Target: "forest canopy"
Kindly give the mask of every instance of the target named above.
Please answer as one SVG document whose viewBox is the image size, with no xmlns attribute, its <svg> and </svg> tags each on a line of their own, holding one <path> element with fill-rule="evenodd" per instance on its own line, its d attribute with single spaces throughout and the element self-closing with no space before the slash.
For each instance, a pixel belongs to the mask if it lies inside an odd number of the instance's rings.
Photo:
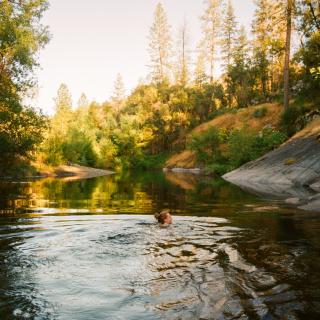
<svg viewBox="0 0 320 320">
<path fill-rule="evenodd" d="M 71 93 L 66 84 L 61 84 L 55 99 L 55 114 L 51 117 L 45 130 L 45 118 L 33 109 L 23 105 L 23 98 L 34 84 L 32 74 L 37 65 L 37 53 L 48 41 L 48 30 L 40 22 L 43 13 L 48 7 L 47 1 L 0 1 L 0 27 L 1 87 L 0 106 L 1 110 L 0 145 L 3 164 L 13 158 L 29 157 L 37 146 L 37 161 L 54 166 L 68 162 L 104 168 L 116 168 L 139 167 L 146 168 L 161 167 L 168 154 L 188 148 L 187 135 L 194 127 L 219 115 L 266 102 L 279 102 L 284 104 L 282 134 L 292 135 L 309 113 L 319 109 L 320 65 L 320 15 L 319 0 L 256 0 L 250 38 L 245 28 L 238 23 L 232 1 L 207 0 L 203 2 L 203 13 L 200 17 L 202 40 L 191 48 L 187 18 L 179 28 L 177 35 L 173 34 L 164 6 L 160 3 L 156 6 L 148 37 L 148 47 L 150 72 L 146 80 L 140 83 L 126 97 L 121 74 L 116 77 L 112 98 L 102 103 L 90 102 L 83 93 L 76 105 L 72 103 Z M 301 43 L 294 52 L 290 51 L 292 37 Z M 221 64 L 221 74 L 215 74 L 216 64 Z M 229 133 L 234 142 L 237 135 Z"/>
<path fill-rule="evenodd" d="M 48 7 L 47 1 L 41 0 L 17 1 L 1 0 L 0 5 L 0 113 L 0 172 L 12 164 L 17 160 L 31 157 L 31 153 L 42 140 L 42 134 L 45 127 L 45 117 L 30 106 L 26 106 L 23 101 L 35 84 L 34 71 L 38 64 L 38 51 L 48 42 L 49 36 L 47 28 L 41 25 L 40 21 L 43 13 Z"/>
</svg>

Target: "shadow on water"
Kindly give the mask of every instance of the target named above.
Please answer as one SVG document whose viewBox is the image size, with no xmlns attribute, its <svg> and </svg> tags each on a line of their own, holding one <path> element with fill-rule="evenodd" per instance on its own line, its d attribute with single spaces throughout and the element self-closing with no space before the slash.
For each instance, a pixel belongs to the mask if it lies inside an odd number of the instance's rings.
<svg viewBox="0 0 320 320">
<path fill-rule="evenodd" d="M 281 206 L 278 202 L 257 198 L 221 180 L 192 175 L 155 172 L 128 172 L 123 174 L 79 181 L 41 180 L 25 183 L 0 183 L 1 200 L 0 233 L 0 319 L 318 319 L 320 314 L 320 220 L 317 214 L 309 213 Z M 174 213 L 174 224 L 167 228 L 159 228 L 150 214 L 163 208 L 171 208 Z"/>
</svg>

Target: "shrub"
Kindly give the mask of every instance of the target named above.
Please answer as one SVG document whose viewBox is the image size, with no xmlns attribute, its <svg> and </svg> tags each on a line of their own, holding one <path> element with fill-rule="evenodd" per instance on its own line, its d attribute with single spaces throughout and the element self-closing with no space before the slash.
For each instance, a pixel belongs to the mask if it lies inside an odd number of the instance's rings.
<svg viewBox="0 0 320 320">
<path fill-rule="evenodd" d="M 229 151 L 228 157 L 230 161 L 231 166 L 235 168 L 245 163 L 256 159 L 261 156 L 265 153 L 275 148 L 284 142 L 287 136 L 281 132 L 275 130 L 269 129 L 265 129 L 258 133 L 252 132 L 244 128 L 240 130 L 234 130 L 231 132 L 228 145 Z"/>
<path fill-rule="evenodd" d="M 231 170 L 230 164 L 226 161 L 222 162 L 216 162 L 210 163 L 206 166 L 205 171 L 206 174 L 216 174 L 220 176 L 221 176 Z"/>
<path fill-rule="evenodd" d="M 217 127 L 210 127 L 206 132 L 202 133 L 197 133 L 192 135 L 191 138 L 187 143 L 187 148 L 194 151 L 197 155 L 198 161 L 205 163 L 214 159 L 218 159 L 222 157 L 222 152 L 219 146 L 227 140 L 227 134 L 226 130 L 222 129 L 218 129 Z"/>
<path fill-rule="evenodd" d="M 224 129 L 220 129 L 213 127 L 204 133 L 200 133 L 193 135 L 188 143 L 188 148 L 194 151 L 196 154 L 198 161 L 205 165 L 205 171 L 208 173 L 214 173 L 221 175 L 244 164 L 246 162 L 254 160 L 283 143 L 286 139 L 286 135 L 278 131 L 270 129 L 265 129 L 258 133 L 250 130 L 246 127 L 241 129 L 236 129 L 228 132 Z"/>
<path fill-rule="evenodd" d="M 308 110 L 303 106 L 290 106 L 289 108 L 285 109 L 281 116 L 280 122 L 280 126 L 285 133 L 289 136 L 293 135 L 304 127 L 306 123 L 305 122 L 304 115 Z"/>
<path fill-rule="evenodd" d="M 234 130 L 230 133 L 228 144 L 228 150 L 229 148 L 228 157 L 232 168 L 238 167 L 245 163 L 254 159 L 258 157 L 257 151 L 254 146 L 255 146 L 255 139 L 256 137 L 254 133 L 246 129 Z"/>
<path fill-rule="evenodd" d="M 262 107 L 255 109 L 254 113 L 253 114 L 254 117 L 257 118 L 262 118 L 267 114 L 268 110 L 265 106 L 263 107 Z"/>
</svg>

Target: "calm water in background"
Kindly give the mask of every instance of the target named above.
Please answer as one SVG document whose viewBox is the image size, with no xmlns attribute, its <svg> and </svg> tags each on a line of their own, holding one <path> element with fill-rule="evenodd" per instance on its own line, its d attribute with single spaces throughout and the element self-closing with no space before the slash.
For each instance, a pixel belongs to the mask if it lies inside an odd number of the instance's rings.
<svg viewBox="0 0 320 320">
<path fill-rule="evenodd" d="M 274 201 L 259 199 L 219 180 L 182 174 L 144 173 L 124 174 L 79 181 L 45 180 L 22 183 L 0 183 L 0 319 L 320 319 L 320 215 L 285 207 Z M 171 208 L 174 213 L 174 224 L 167 228 L 160 228 L 154 221 L 152 213 L 163 208 Z"/>
</svg>

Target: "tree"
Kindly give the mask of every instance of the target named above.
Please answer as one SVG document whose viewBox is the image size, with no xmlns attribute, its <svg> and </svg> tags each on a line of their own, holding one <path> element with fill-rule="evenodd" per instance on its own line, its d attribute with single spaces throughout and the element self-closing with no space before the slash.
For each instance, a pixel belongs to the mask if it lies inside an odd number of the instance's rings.
<svg viewBox="0 0 320 320">
<path fill-rule="evenodd" d="M 77 107 L 80 108 L 84 108 L 88 107 L 89 103 L 89 102 L 86 95 L 83 93 L 82 93 L 77 103 Z"/>
<path fill-rule="evenodd" d="M 155 11 L 153 24 L 151 25 L 149 40 L 150 38 L 149 47 L 149 51 L 151 64 L 150 66 L 152 70 L 151 73 L 152 78 L 156 83 L 160 83 L 164 81 L 169 79 L 170 61 L 170 56 L 172 49 L 171 44 L 170 27 L 167 21 L 166 14 L 160 2 L 158 4 Z"/>
<path fill-rule="evenodd" d="M 186 20 L 184 19 L 183 23 L 179 30 L 178 35 L 178 40 L 177 61 L 177 81 L 180 85 L 185 86 L 188 82 L 189 74 L 189 69 L 188 65 L 189 61 L 188 48 L 188 33 Z"/>
<path fill-rule="evenodd" d="M 237 24 L 236 19 L 234 13 L 234 8 L 233 8 L 231 0 L 228 0 L 226 12 L 223 20 L 222 27 L 221 49 L 222 53 L 222 58 L 224 62 L 224 65 L 226 69 L 227 70 L 230 65 L 232 59 L 232 55 L 237 39 Z"/>
<path fill-rule="evenodd" d="M 297 13 L 299 18 L 299 28 L 305 38 L 309 38 L 315 33 L 320 31 L 320 2 L 317 0 L 296 0 Z"/>
<path fill-rule="evenodd" d="M 121 109 L 122 109 L 125 97 L 125 93 L 124 84 L 122 78 L 122 77 L 119 73 L 114 83 L 114 89 L 113 94 L 111 99 L 112 101 L 112 103 L 117 114 L 119 114 Z"/>
<path fill-rule="evenodd" d="M 48 3 L 44 0 L 33 1 L 29 0 L 23 1 L 12 1 L 4 0 L 0 2 L 0 112 L 0 144 L 1 162 L 0 167 L 4 168 L 8 165 L 14 163 L 14 160 L 20 157 L 26 158 L 30 156 L 36 145 L 40 142 L 45 124 L 45 117 L 33 109 L 23 105 L 23 98 L 27 93 L 35 84 L 34 71 L 38 64 L 37 58 L 39 50 L 48 42 L 49 38 L 47 28 L 42 26 L 40 22 L 44 11 L 47 9 Z"/>
<path fill-rule="evenodd" d="M 205 54 L 206 59 L 209 64 L 209 70 L 210 83 L 213 83 L 214 77 L 214 64 L 216 56 L 217 45 L 221 27 L 221 1 L 217 0 L 205 0 L 206 7 L 205 12 L 201 18 L 202 22 L 202 30 L 203 36 L 202 45 L 203 51 Z"/>
<path fill-rule="evenodd" d="M 207 77 L 205 69 L 205 57 L 203 52 L 201 50 L 197 58 L 195 68 L 194 75 L 195 83 L 198 87 L 202 87 L 202 85 L 206 82 L 208 77 Z"/>
<path fill-rule="evenodd" d="M 289 106 L 289 74 L 290 54 L 291 38 L 292 20 L 293 0 L 287 0 L 286 21 L 287 21 L 286 40 L 285 53 L 284 74 L 284 107 L 286 110 Z"/>
<path fill-rule="evenodd" d="M 254 18 L 252 24 L 252 32 L 254 36 L 254 56 L 255 64 L 260 81 L 262 94 L 265 100 L 267 94 L 268 69 L 270 64 L 268 58 L 268 52 L 270 41 L 270 33 L 272 29 L 271 16 L 272 18 L 272 6 L 270 0 L 256 0 L 256 9 L 254 13 Z"/>
<path fill-rule="evenodd" d="M 309 94 L 315 92 L 315 93 L 319 92 L 320 86 L 320 10 L 320 4 L 318 0 L 296 0 L 296 11 L 298 19 L 298 29 L 301 35 L 301 46 L 296 56 L 302 67 L 302 78 L 304 85 L 303 90 Z"/>
<path fill-rule="evenodd" d="M 248 51 L 248 42 L 245 29 L 242 25 L 239 31 L 235 47 L 232 56 L 232 61 L 228 68 L 226 80 L 228 101 L 230 106 L 231 100 L 235 100 L 237 107 L 247 107 L 253 98 L 254 96 L 254 89 L 256 86 L 256 79 L 255 72 L 253 72 L 249 55 Z"/>
<path fill-rule="evenodd" d="M 72 99 L 71 94 L 66 84 L 62 83 L 59 87 L 58 89 L 56 98 L 54 99 L 55 103 L 55 109 L 57 114 L 60 113 L 69 113 L 72 109 Z"/>
</svg>

